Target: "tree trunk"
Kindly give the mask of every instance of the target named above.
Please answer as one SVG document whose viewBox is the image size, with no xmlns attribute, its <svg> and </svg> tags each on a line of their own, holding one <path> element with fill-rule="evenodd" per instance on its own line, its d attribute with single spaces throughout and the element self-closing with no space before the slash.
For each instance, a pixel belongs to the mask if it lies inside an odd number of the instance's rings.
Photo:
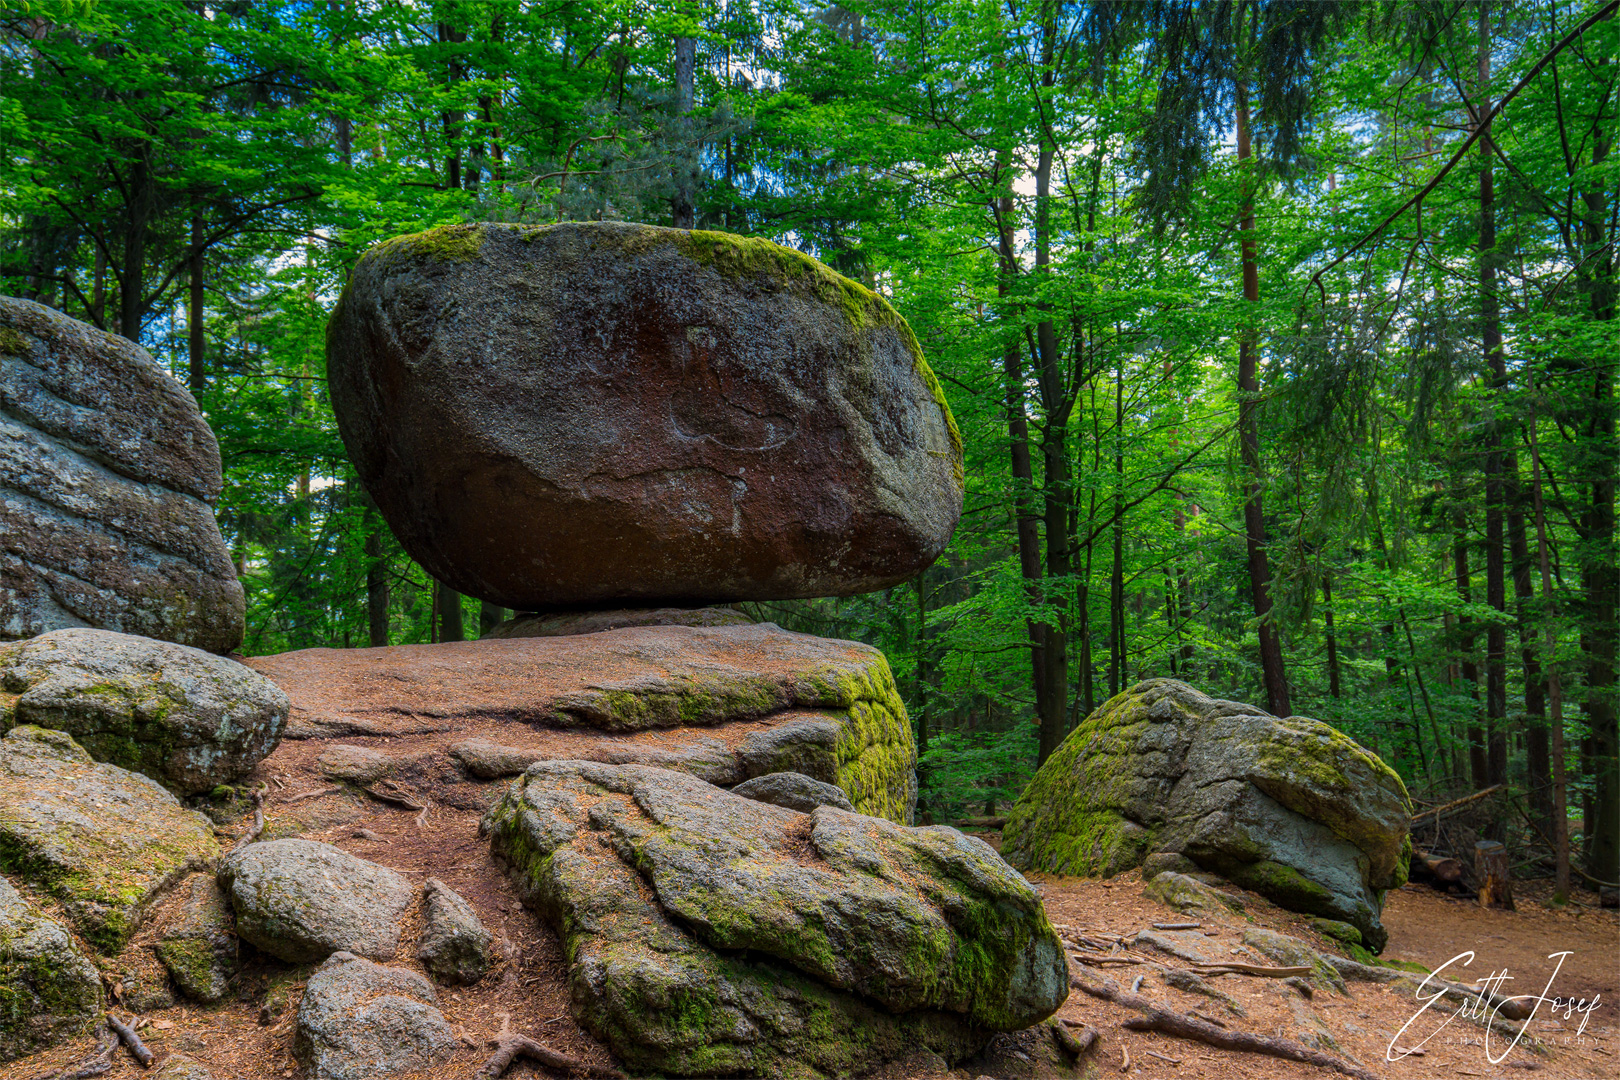
<svg viewBox="0 0 1620 1080">
<path fill-rule="evenodd" d="M 1469 567 L 1467 526 L 1460 489 L 1456 494 L 1457 502 L 1453 510 L 1454 548 L 1453 552 L 1458 596 L 1463 604 L 1471 604 L 1471 576 Z M 1459 615 L 1458 622 L 1461 675 L 1471 694 L 1477 699 L 1478 671 L 1474 653 L 1476 639 L 1472 619 L 1466 615 Z M 1477 791 L 1491 786 L 1487 779 L 1488 771 L 1484 733 L 1477 721 L 1477 712 L 1468 727 L 1470 763 L 1470 778 L 1473 786 Z"/>
<path fill-rule="evenodd" d="M 367 559 L 367 607 L 369 644 L 373 647 L 383 647 L 389 645 L 389 608 L 390 594 L 386 562 L 383 557 L 382 537 L 379 531 L 374 529 L 365 536 L 364 553 Z"/>
<path fill-rule="evenodd" d="M 915 677 L 916 681 L 916 747 L 919 760 L 927 753 L 929 740 L 930 675 L 927 630 L 927 608 L 924 571 L 914 579 L 917 602 L 918 629 L 916 639 Z"/>
<path fill-rule="evenodd" d="M 1123 592 L 1124 478 L 1123 433 L 1123 366 L 1115 365 L 1114 457 L 1114 521 L 1111 529 L 1112 545 L 1112 560 L 1110 576 L 1109 683 L 1111 697 L 1123 691 L 1126 679 L 1125 608 Z"/>
<path fill-rule="evenodd" d="M 1328 659 L 1330 695 L 1336 699 L 1341 698 L 1341 676 L 1331 590 L 1331 572 L 1324 571 L 1322 577 L 1322 587 L 1327 655 Z"/>
<path fill-rule="evenodd" d="M 1489 419 L 1486 426 L 1485 490 L 1487 603 L 1498 612 L 1506 612 L 1504 549 L 1504 468 L 1500 412 L 1504 406 L 1507 384 L 1496 282 L 1499 257 L 1496 249 L 1491 134 L 1488 120 L 1491 34 L 1488 2 L 1479 7 L 1478 92 L 1475 121 L 1481 126 L 1479 187 L 1479 269 L 1482 354 L 1490 375 Z M 1486 691 L 1487 785 L 1505 782 L 1507 769 L 1506 696 L 1506 624 L 1494 621 L 1487 628 Z"/>
<path fill-rule="evenodd" d="M 118 283 L 120 308 L 118 334 L 133 341 L 138 341 L 143 310 L 145 258 L 146 241 L 155 194 L 149 168 L 150 147 L 146 144 L 138 144 L 133 153 L 131 162 L 124 251 L 124 266 Z"/>
<path fill-rule="evenodd" d="M 441 642 L 459 642 L 465 640 L 464 624 L 462 606 L 462 595 L 440 582 L 438 608 L 440 628 L 438 637 Z"/>
<path fill-rule="evenodd" d="M 201 213 L 195 213 L 191 223 L 191 242 L 189 258 L 188 337 L 188 384 L 194 396 L 199 395 L 206 389 L 207 379 L 205 355 L 204 296 L 203 221 Z"/>
<path fill-rule="evenodd" d="M 1551 838 L 1555 852 L 1555 899 L 1567 899 L 1570 888 L 1570 860 L 1568 830 L 1566 755 L 1562 709 L 1562 692 L 1557 660 L 1556 596 L 1553 592 L 1542 489 L 1537 417 L 1532 413 L 1528 424 L 1532 462 L 1532 493 L 1537 543 L 1537 555 L 1546 610 L 1544 614 L 1544 652 L 1550 713 L 1551 796 L 1550 800 Z"/>
<path fill-rule="evenodd" d="M 673 223 L 675 228 L 690 229 L 695 226 L 694 192 L 694 169 L 690 160 L 696 151 L 691 145 L 691 114 L 695 98 L 694 84 L 696 45 L 696 38 L 683 36 L 675 39 L 674 71 L 676 92 L 677 128 L 681 145 L 675 159 L 675 192 L 672 202 Z"/>
<path fill-rule="evenodd" d="M 465 113 L 458 109 L 446 109 L 441 115 L 448 152 L 446 160 L 447 167 L 446 188 L 453 190 L 460 189 L 462 185 L 461 164 L 459 141 Z M 438 23 L 438 36 L 440 44 L 458 44 L 466 41 L 467 34 L 444 23 Z M 447 85 L 453 96 L 455 85 L 462 77 L 461 65 L 447 54 L 446 65 Z"/>
<path fill-rule="evenodd" d="M 1280 634 L 1271 617 L 1270 579 L 1262 499 L 1263 483 L 1259 431 L 1258 340 L 1253 327 L 1241 329 L 1239 360 L 1239 442 L 1247 489 L 1244 513 L 1248 571 L 1257 624 L 1260 655 L 1269 711 L 1280 718 L 1292 715 Z M 1258 313 L 1259 291 L 1252 184 L 1247 168 L 1251 158 L 1248 89 L 1241 77 L 1237 84 L 1237 151 L 1244 192 L 1240 223 L 1243 297 Z"/>
</svg>

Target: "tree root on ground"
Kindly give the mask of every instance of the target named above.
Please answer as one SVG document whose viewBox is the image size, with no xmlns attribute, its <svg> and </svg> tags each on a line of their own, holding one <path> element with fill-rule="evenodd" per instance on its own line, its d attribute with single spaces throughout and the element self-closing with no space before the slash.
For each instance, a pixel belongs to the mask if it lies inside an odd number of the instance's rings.
<svg viewBox="0 0 1620 1080">
<path fill-rule="evenodd" d="M 1142 1017 L 1126 1020 L 1122 1026 L 1133 1031 L 1151 1031 L 1200 1042 L 1222 1049 L 1263 1054 L 1331 1069 L 1359 1080 L 1378 1080 L 1370 1072 L 1330 1055 L 1309 1048 L 1292 1040 L 1263 1037 L 1244 1032 L 1227 1030 L 1188 1016 L 1161 1008 L 1148 999 L 1121 991 L 1110 982 L 1094 983 L 1078 974 L 1071 974 L 1071 985 L 1091 996 L 1110 1001 L 1142 1013 Z"/>
<path fill-rule="evenodd" d="M 263 809 L 265 795 L 269 784 L 261 783 L 253 792 L 251 797 L 254 815 L 252 825 L 235 843 L 228 854 L 233 855 L 257 840 L 265 828 L 265 821 Z"/>
<path fill-rule="evenodd" d="M 38 1076 L 34 1080 L 85 1080 L 110 1072 L 112 1055 L 119 1042 L 104 1025 L 97 1028 L 96 1034 L 98 1045 L 96 1052 L 74 1064 L 57 1071 Z"/>
<path fill-rule="evenodd" d="M 503 1075 L 518 1056 L 528 1057 L 551 1069 L 565 1071 L 586 1077 L 600 1077 L 606 1080 L 623 1080 L 625 1074 L 615 1069 L 591 1065 L 554 1050 L 529 1037 L 510 1030 L 510 1014 L 501 1013 L 502 1024 L 500 1031 L 493 1040 L 495 1052 L 476 1073 L 477 1080 L 495 1080 Z"/>
</svg>

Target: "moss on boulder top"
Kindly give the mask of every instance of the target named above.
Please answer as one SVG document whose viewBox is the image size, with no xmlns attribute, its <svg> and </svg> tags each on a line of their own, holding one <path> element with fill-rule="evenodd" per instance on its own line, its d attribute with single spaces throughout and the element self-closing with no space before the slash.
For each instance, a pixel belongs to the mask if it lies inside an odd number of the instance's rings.
<svg viewBox="0 0 1620 1080">
<path fill-rule="evenodd" d="M 569 957 L 572 996 L 583 1023 L 631 1067 L 675 1075 L 840 1075 L 868 1070 L 923 1046 L 956 1060 L 978 1048 L 994 1032 L 1026 1027 L 1051 1014 L 1068 995 L 1063 949 L 1033 889 L 987 845 L 947 828 L 915 829 L 825 806 L 807 814 L 756 802 L 666 769 L 561 761 L 537 763 L 486 815 L 483 827 L 525 901 L 559 932 Z"/>
<path fill-rule="evenodd" d="M 1377 949 L 1387 936 L 1378 919 L 1384 892 L 1406 880 L 1411 806 L 1399 776 L 1375 755 L 1325 723 L 1304 717 L 1276 718 L 1251 705 L 1213 699 L 1176 680 L 1146 680 L 1111 699 L 1080 723 L 1044 765 L 1013 809 L 1004 834 L 1004 852 L 1014 865 L 1057 873 L 1110 875 L 1138 865 L 1153 852 L 1175 852 L 1287 908 L 1350 923 Z"/>
<path fill-rule="evenodd" d="M 116 955 L 133 935 L 153 899 L 188 871 L 206 865 L 220 853 L 207 817 L 184 808 L 171 793 L 147 777 L 96 761 L 66 734 L 24 724 L 0 739 L 0 871 L 20 878 L 59 898 L 78 932 L 104 953 Z"/>
<path fill-rule="evenodd" d="M 465 593 L 523 611 L 665 605 L 855 594 L 897 585 L 931 563 L 947 543 L 962 509 L 963 484 L 961 435 L 912 331 L 886 299 L 803 254 L 762 239 L 615 222 L 534 227 L 490 224 L 446 227 L 380 244 L 360 259 L 328 326 L 327 356 L 334 411 L 356 469 L 404 547 L 435 576 Z"/>
</svg>

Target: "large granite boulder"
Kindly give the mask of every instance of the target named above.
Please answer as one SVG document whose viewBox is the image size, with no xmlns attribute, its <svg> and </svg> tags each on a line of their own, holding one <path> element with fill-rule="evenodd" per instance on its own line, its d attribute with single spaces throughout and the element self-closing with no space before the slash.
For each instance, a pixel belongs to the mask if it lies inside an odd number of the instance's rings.
<svg viewBox="0 0 1620 1080">
<path fill-rule="evenodd" d="M 329 385 L 340 430 L 359 475 L 402 544 L 433 576 L 468 594 L 522 611 L 629 601 L 644 604 L 852 595 L 904 582 L 933 561 L 948 541 L 963 505 L 962 448 L 945 400 L 908 326 L 882 298 L 799 252 L 762 240 L 603 221 L 536 227 L 495 224 L 450 226 L 381 243 L 360 258 L 332 317 L 327 342 Z"/>
<path fill-rule="evenodd" d="M 500 723 L 500 739 L 459 737 L 450 748 L 473 775 L 483 778 L 516 773 L 534 760 L 570 758 L 652 764 L 686 771 L 717 784 L 734 784 L 762 774 L 791 770 L 842 788 L 857 811 L 909 823 L 916 801 L 915 746 L 910 724 L 883 653 L 865 644 L 787 632 L 769 623 L 726 627 L 641 627 L 583 635 L 357 649 L 309 649 L 246 661 L 286 691 L 292 704 L 286 736 L 291 739 L 354 735 L 398 737 L 431 733 L 456 733 Z"/>
<path fill-rule="evenodd" d="M 122 950 L 158 896 L 188 872 L 216 859 L 220 851 L 207 818 L 182 806 L 170 792 L 148 777 L 95 760 L 67 734 L 26 725 L 12 729 L 0 742 L 0 868 L 57 897 L 78 933 L 109 956 Z"/>
<path fill-rule="evenodd" d="M 332 954 L 308 981 L 298 1010 L 293 1052 L 308 1080 L 380 1080 L 403 1075 L 433 1075 L 453 1054 L 457 1038 L 439 1009 L 432 985 L 421 975 L 411 970 L 381 966 L 342 951 Z"/>
<path fill-rule="evenodd" d="M 553 761 L 532 766 L 484 818 L 483 829 L 522 897 L 563 939 L 573 1004 L 580 1021 L 632 1069 L 679 1075 L 840 1075 L 863 1071 L 925 1047 L 953 1061 L 973 1052 L 995 1032 L 1027 1027 L 1056 1011 L 1068 993 L 1064 952 L 1034 890 L 989 847 L 950 828 L 912 828 L 828 807 L 805 814 L 745 799 L 681 773 L 642 766 Z"/>
<path fill-rule="evenodd" d="M 28 300 L 0 296 L 0 639 L 22 638 L 65 627 L 90 626 L 167 640 L 223 654 L 239 645 L 244 633 L 244 596 L 211 508 L 223 485 L 217 442 L 189 392 L 137 345 Z"/>
<path fill-rule="evenodd" d="M 14 1060 L 88 1031 L 99 1017 L 102 992 L 98 969 L 80 950 L 65 928 L 35 911 L 4 878 L 0 876 L 0 1062 Z"/>
<path fill-rule="evenodd" d="M 294 964 L 318 961 L 342 950 L 378 960 L 390 959 L 398 948 L 404 916 L 417 897 L 416 887 L 397 872 L 324 843 L 294 838 L 252 844 L 222 861 L 218 880 L 232 901 L 238 936 L 271 955 Z"/>
<path fill-rule="evenodd" d="M 0 732 L 21 723 L 67 731 L 94 758 L 147 774 L 181 795 L 203 793 L 246 774 L 279 743 L 289 708 L 287 696 L 263 675 L 234 661 L 193 648 L 111 631 L 79 628 L 59 630 L 0 648 Z"/>
<path fill-rule="evenodd" d="M 560 611 L 547 613 L 521 613 L 499 623 L 481 636 L 486 639 L 563 636 L 590 634 L 611 630 L 648 626 L 693 626 L 708 627 L 748 625 L 754 621 L 741 611 L 730 607 L 672 608 L 655 608 Z"/>
<path fill-rule="evenodd" d="M 1351 923 L 1376 952 L 1388 937 L 1379 920 L 1383 894 L 1406 880 L 1411 807 L 1403 783 L 1390 767 L 1351 739 L 1320 721 L 1303 717 L 1279 719 L 1252 705 L 1212 699 L 1180 681 L 1158 679 L 1142 682 L 1110 700 L 1084 720 L 1042 767 L 1011 812 L 1003 834 L 1003 853 L 1017 867 L 1058 873 L 1111 875 L 1141 864 L 1150 853 L 1176 853 L 1287 908 Z"/>
</svg>

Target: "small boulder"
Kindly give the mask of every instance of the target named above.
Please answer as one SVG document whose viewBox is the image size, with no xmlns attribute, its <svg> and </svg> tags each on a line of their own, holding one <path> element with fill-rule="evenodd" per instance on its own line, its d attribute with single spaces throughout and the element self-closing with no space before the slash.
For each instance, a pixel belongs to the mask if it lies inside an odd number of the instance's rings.
<svg viewBox="0 0 1620 1080">
<path fill-rule="evenodd" d="M 156 1069 L 151 1075 L 152 1080 L 214 1080 L 213 1074 L 201 1063 L 186 1055 L 170 1054 Z"/>
<path fill-rule="evenodd" d="M 422 976 L 409 970 L 382 966 L 343 951 L 334 952 L 310 978 L 298 1009 L 293 1051 L 308 1080 L 380 1080 L 405 1074 L 427 1072 L 445 1063 L 455 1051 L 455 1034 L 439 1009 L 432 985 Z"/>
<path fill-rule="evenodd" d="M 782 1072 L 846 1074 L 866 1071 L 925 1047 L 954 1061 L 983 1046 L 993 1032 L 1021 1029 L 1053 1013 L 1068 994 L 1063 949 L 1033 889 L 984 843 L 946 827 L 913 828 L 824 806 L 807 815 L 743 798 L 681 773 L 641 766 L 555 761 L 534 764 L 485 817 L 482 828 L 525 901 L 547 919 L 563 940 L 576 1016 L 633 1069 L 682 1074 L 775 1075 Z"/>
<path fill-rule="evenodd" d="M 631 627 L 654 626 L 695 626 L 704 627 L 750 625 L 754 621 L 738 609 L 727 607 L 599 610 L 519 614 L 498 624 L 481 637 L 488 639 L 583 635 Z"/>
<path fill-rule="evenodd" d="M 1411 806 L 1400 777 L 1375 755 L 1323 722 L 1303 717 L 1279 719 L 1252 705 L 1213 699 L 1176 680 L 1156 679 L 1138 684 L 1107 702 L 1078 725 L 1046 762 L 1015 805 L 1003 833 L 1003 851 L 1015 866 L 1055 873 L 1111 875 L 1138 865 L 1155 852 L 1180 853 L 1194 863 L 1291 910 L 1351 923 L 1375 952 L 1388 937 L 1378 918 L 1385 892 L 1406 880 Z"/>
<path fill-rule="evenodd" d="M 1143 891 L 1144 895 L 1185 913 L 1204 912 L 1214 915 L 1225 910 L 1241 911 L 1245 905 L 1238 898 L 1188 875 L 1166 870 L 1150 879 Z"/>
<path fill-rule="evenodd" d="M 182 993 L 192 999 L 207 1003 L 219 1001 L 227 994 L 230 980 L 238 969 L 237 946 L 229 900 L 213 874 L 198 874 L 190 877 L 177 892 L 168 920 L 155 946 L 155 952 Z"/>
<path fill-rule="evenodd" d="M 360 784 L 369 784 L 392 772 L 395 764 L 392 758 L 372 748 L 352 745 L 339 744 L 324 749 L 316 759 L 316 766 L 326 778 Z"/>
<path fill-rule="evenodd" d="M 842 789 L 796 772 L 776 772 L 753 778 L 731 788 L 733 794 L 757 801 L 805 813 L 809 813 L 820 806 L 829 806 L 853 813 L 854 809 Z"/>
<path fill-rule="evenodd" d="M 190 393 L 137 344 L 28 300 L 0 296 L 0 516 L 0 639 L 25 638 L 67 627 L 92 626 L 225 653 L 239 645 L 244 633 L 244 595 L 212 509 L 223 485 L 218 443 Z"/>
<path fill-rule="evenodd" d="M 67 731 L 93 758 L 146 774 L 180 795 L 199 794 L 244 776 L 279 744 L 289 709 L 288 696 L 258 672 L 232 660 L 186 646 L 106 630 L 65 628 L 0 648 L 0 731 L 20 723 Z"/>
<path fill-rule="evenodd" d="M 963 499 L 962 444 L 944 396 L 908 326 L 882 297 L 804 254 L 764 240 L 619 222 L 572 222 L 542 227 L 490 224 L 446 227 L 377 244 L 358 261 L 331 318 L 327 342 L 328 383 L 339 428 L 360 477 L 405 549 L 435 577 L 465 593 L 524 612 L 568 606 L 703 603 L 867 593 L 906 581 L 932 562 L 951 537 Z"/>
<path fill-rule="evenodd" d="M 151 904 L 179 878 L 218 857 L 219 849 L 207 817 L 183 807 L 170 792 L 146 776 L 96 761 L 67 734 L 23 724 L 0 739 L 0 854 L 13 872 L 60 899 L 76 930 L 107 955 L 117 955 L 135 932 Z"/>
<path fill-rule="evenodd" d="M 470 904 L 438 879 L 431 878 L 425 883 L 424 902 L 424 927 L 416 956 L 439 981 L 452 985 L 476 983 L 491 967 L 493 936 L 483 925 Z"/>
<path fill-rule="evenodd" d="M 469 739 L 450 745 L 449 753 L 471 775 L 479 779 L 490 780 L 519 774 L 536 761 L 544 758 L 542 753 L 497 744 L 485 739 Z"/>
<path fill-rule="evenodd" d="M 416 889 L 403 875 L 327 844 L 295 838 L 252 844 L 222 862 L 218 878 L 232 901 L 238 935 L 268 954 L 292 963 L 317 962 L 339 950 L 379 960 L 393 957 L 399 943 L 404 915 L 415 900 Z"/>
<path fill-rule="evenodd" d="M 88 1032 L 99 1018 L 102 998 L 98 969 L 80 950 L 65 928 L 35 911 L 4 878 L 0 876 L 0 1062 L 14 1060 Z"/>
</svg>

